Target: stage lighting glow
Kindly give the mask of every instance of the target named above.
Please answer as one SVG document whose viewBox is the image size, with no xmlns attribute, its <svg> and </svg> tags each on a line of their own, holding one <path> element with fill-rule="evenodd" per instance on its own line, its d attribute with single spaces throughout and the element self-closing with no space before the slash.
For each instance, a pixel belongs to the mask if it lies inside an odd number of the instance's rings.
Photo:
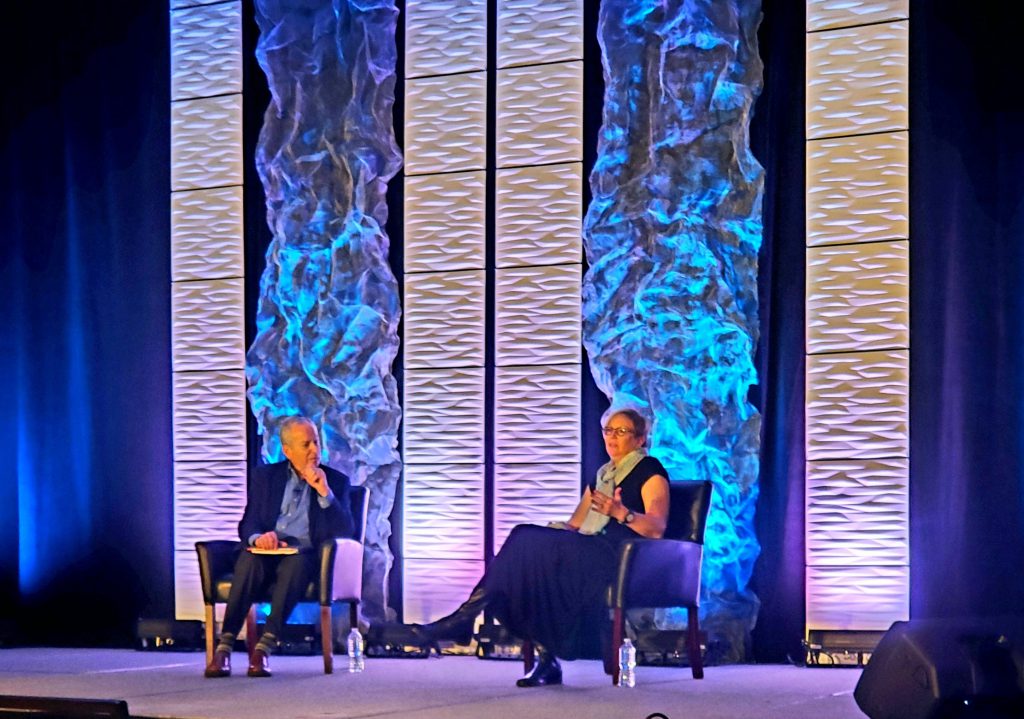
<svg viewBox="0 0 1024 719">
<path fill-rule="evenodd" d="M 751 108 L 762 84 L 756 37 L 760 8 L 758 2 L 717 2 L 714 13 L 706 2 L 670 6 L 641 0 L 603 0 L 598 26 L 606 77 L 605 107 L 597 159 L 591 178 L 593 197 L 585 222 L 585 239 L 590 266 L 583 288 L 584 339 L 597 383 L 615 404 L 634 403 L 646 407 L 654 419 L 651 447 L 675 480 L 712 480 L 715 490 L 706 538 L 701 619 L 724 659 L 741 659 L 760 603 L 747 586 L 760 549 L 753 524 L 758 489 L 759 415 L 746 398 L 757 378 L 752 359 L 758 336 L 757 299 L 757 255 L 761 240 L 762 169 L 750 153 L 748 131 Z"/>
<path fill-rule="evenodd" d="M 256 15 L 261 32 L 256 56 L 267 75 L 272 97 L 257 146 L 257 168 L 267 193 L 268 221 L 274 233 L 262 279 L 256 337 L 246 356 L 250 402 L 264 438 L 264 455 L 270 462 L 282 458 L 276 429 L 283 417 L 301 412 L 321 426 L 326 462 L 371 489 L 364 565 L 363 612 L 370 618 L 385 618 L 387 577 L 391 564 L 389 519 L 401 464 L 396 449 L 400 410 L 391 366 L 398 350 L 399 290 L 388 264 L 386 185 L 402 164 L 392 128 L 396 53 L 394 36 L 397 12 L 393 2 L 363 3 L 343 0 L 313 8 L 292 9 L 279 3 L 257 0 Z"/>
</svg>

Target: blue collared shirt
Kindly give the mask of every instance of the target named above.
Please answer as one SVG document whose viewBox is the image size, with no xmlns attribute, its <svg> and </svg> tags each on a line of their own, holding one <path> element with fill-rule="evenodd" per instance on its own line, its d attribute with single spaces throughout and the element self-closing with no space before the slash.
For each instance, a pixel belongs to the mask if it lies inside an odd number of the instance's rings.
<svg viewBox="0 0 1024 719">
<path fill-rule="evenodd" d="M 297 475 L 293 467 L 289 466 L 289 478 L 284 491 L 279 515 L 274 530 L 279 538 L 288 542 L 290 546 L 308 547 L 312 546 L 309 527 L 309 503 L 312 490 L 309 484 Z M 330 506 L 334 498 L 333 492 L 329 490 L 327 497 L 316 495 L 319 506 L 324 509 Z M 254 541 L 261 534 L 253 534 L 249 539 L 249 545 L 253 545 Z"/>
</svg>

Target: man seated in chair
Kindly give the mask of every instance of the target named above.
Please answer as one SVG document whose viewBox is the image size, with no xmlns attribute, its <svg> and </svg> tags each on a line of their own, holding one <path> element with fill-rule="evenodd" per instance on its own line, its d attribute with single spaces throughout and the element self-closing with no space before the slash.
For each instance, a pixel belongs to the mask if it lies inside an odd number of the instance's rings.
<svg viewBox="0 0 1024 719">
<path fill-rule="evenodd" d="M 284 419 L 278 431 L 286 461 L 254 467 L 248 477 L 246 508 L 239 524 L 239 534 L 244 547 L 237 560 L 218 644 L 204 675 L 210 678 L 231 676 L 230 658 L 235 639 L 255 598 L 271 587 L 271 609 L 262 634 L 250 659 L 247 675 L 254 677 L 270 677 L 268 657 L 277 646 L 284 623 L 318 571 L 316 548 L 327 539 L 351 536 L 354 526 L 349 505 L 349 480 L 344 474 L 319 464 L 321 454 L 318 430 L 309 419 L 295 416 Z M 291 554 L 263 554 L 259 551 L 295 548 L 299 552 Z"/>
</svg>

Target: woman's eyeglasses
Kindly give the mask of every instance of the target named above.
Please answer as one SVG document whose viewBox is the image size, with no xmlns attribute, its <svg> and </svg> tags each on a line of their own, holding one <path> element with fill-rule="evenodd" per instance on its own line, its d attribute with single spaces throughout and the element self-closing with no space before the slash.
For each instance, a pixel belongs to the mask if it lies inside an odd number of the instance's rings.
<svg viewBox="0 0 1024 719">
<path fill-rule="evenodd" d="M 604 436 L 612 436 L 621 437 L 634 434 L 634 430 L 621 427 L 615 428 L 606 426 L 601 429 Z"/>
</svg>

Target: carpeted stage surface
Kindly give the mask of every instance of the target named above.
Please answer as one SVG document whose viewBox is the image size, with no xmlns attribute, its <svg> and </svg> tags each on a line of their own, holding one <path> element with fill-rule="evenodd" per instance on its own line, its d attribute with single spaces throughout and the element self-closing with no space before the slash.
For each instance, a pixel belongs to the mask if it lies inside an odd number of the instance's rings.
<svg viewBox="0 0 1024 719">
<path fill-rule="evenodd" d="M 132 717 L 169 717 L 177 719 L 324 718 L 478 719 L 482 717 L 545 719 L 644 719 L 656 711 L 671 719 L 864 719 L 851 694 L 861 671 L 849 668 L 803 668 L 775 665 L 707 667 L 704 681 L 694 681 L 686 668 L 638 667 L 638 685 L 632 689 L 614 688 L 597 661 L 563 662 L 565 685 L 521 690 L 513 682 L 521 673 L 521 664 L 508 661 L 485 661 L 463 656 L 423 659 L 367 659 L 365 673 L 348 675 L 346 656 L 336 656 L 336 674 L 324 676 L 320 656 L 272 657 L 273 678 L 253 680 L 245 676 L 245 655 L 234 653 L 235 677 L 210 681 L 201 677 L 204 659 L 202 653 L 136 652 L 130 650 L 36 649 L 0 649 L 0 694 L 126 700 Z"/>
</svg>

